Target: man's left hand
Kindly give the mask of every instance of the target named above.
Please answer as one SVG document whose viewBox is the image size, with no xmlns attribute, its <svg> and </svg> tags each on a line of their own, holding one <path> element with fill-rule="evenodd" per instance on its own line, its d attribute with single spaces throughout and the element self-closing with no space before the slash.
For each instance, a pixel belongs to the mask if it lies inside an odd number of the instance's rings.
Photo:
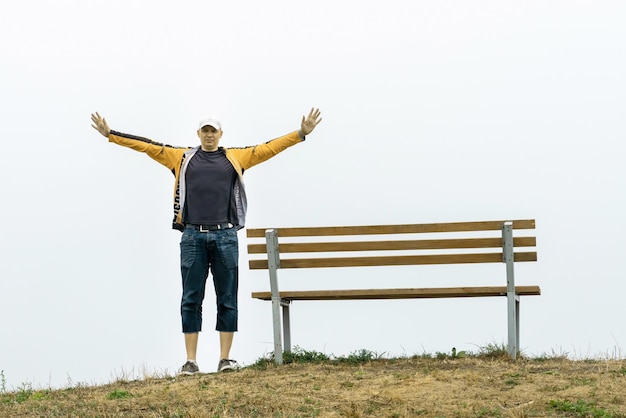
<svg viewBox="0 0 626 418">
<path fill-rule="evenodd" d="M 307 117 L 303 116 L 301 123 L 301 131 L 303 136 L 309 135 L 322 120 L 320 110 L 312 108 L 309 113 Z"/>
</svg>

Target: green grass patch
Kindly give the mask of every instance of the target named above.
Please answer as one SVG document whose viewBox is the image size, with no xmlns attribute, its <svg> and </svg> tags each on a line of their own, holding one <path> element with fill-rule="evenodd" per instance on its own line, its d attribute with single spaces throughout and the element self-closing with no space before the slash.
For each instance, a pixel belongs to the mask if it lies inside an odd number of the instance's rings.
<svg viewBox="0 0 626 418">
<path fill-rule="evenodd" d="M 362 349 L 352 352 L 346 356 L 336 357 L 332 356 L 313 350 L 306 350 L 296 345 L 291 352 L 283 351 L 283 364 L 314 364 L 325 363 L 334 364 L 345 363 L 358 365 L 366 363 L 383 357 L 383 355 L 366 349 Z M 274 364 L 275 360 L 274 352 L 267 355 L 267 356 L 260 358 L 254 363 L 248 366 L 255 369 L 266 370 L 269 365 Z"/>
<path fill-rule="evenodd" d="M 107 395 L 107 399 L 112 400 L 126 399 L 132 397 L 132 396 L 128 391 L 124 390 L 114 390 Z"/>
<path fill-rule="evenodd" d="M 553 410 L 566 413 L 570 416 L 577 417 L 608 418 L 616 418 L 615 414 L 602 408 L 597 407 L 595 403 L 582 400 L 578 400 L 574 402 L 567 400 L 550 400 L 550 406 Z"/>
</svg>

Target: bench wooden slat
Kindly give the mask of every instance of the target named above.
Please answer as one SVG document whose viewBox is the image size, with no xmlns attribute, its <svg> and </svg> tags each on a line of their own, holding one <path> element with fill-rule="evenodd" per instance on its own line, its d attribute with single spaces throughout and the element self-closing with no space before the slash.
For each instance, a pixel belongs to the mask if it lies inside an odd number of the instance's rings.
<svg viewBox="0 0 626 418">
<path fill-rule="evenodd" d="M 420 224 L 386 225 L 358 226 L 309 227 L 289 228 L 279 228 L 279 237 L 311 236 L 365 235 L 413 233 L 446 232 L 482 231 L 495 230 L 501 230 L 503 222 L 512 222 L 514 229 L 535 229 L 535 219 L 528 220 L 516 220 L 465 222 L 442 223 Z M 261 228 L 247 229 L 247 237 L 252 238 L 260 238 L 265 236 L 265 229 Z"/>
<path fill-rule="evenodd" d="M 291 243 L 283 243 L 279 244 L 279 250 L 281 254 L 286 253 L 358 251 L 411 250 L 446 249 L 494 248 L 502 247 L 502 238 L 469 238 L 467 239 L 447 239 L 425 240 L 401 240 L 379 241 L 331 242 Z M 536 237 L 514 237 L 514 247 L 532 247 L 536 246 Z M 248 254 L 263 254 L 267 251 L 265 242 L 262 244 L 248 244 Z"/>
<path fill-rule="evenodd" d="M 479 297 L 506 296 L 507 292 L 506 286 L 489 286 L 485 287 L 461 287 L 439 288 L 417 288 L 395 289 L 367 289 L 333 290 L 293 291 L 280 291 L 281 298 L 289 300 L 353 300 L 376 299 L 400 299 L 423 298 Z M 516 293 L 521 296 L 540 295 L 541 293 L 539 286 L 516 286 Z M 252 297 L 257 299 L 266 300 L 271 300 L 271 292 L 252 292 Z"/>
<path fill-rule="evenodd" d="M 453 254 L 431 255 L 399 256 L 357 257 L 318 258 L 302 259 L 280 259 L 281 269 L 290 268 L 312 268 L 335 267 L 395 266 L 437 264 L 454 264 L 479 263 L 502 262 L 502 253 L 478 253 L 474 254 Z M 515 262 L 537 261 L 537 252 L 517 252 L 514 257 Z M 268 269 L 268 264 L 267 260 L 249 260 L 249 269 Z"/>
</svg>

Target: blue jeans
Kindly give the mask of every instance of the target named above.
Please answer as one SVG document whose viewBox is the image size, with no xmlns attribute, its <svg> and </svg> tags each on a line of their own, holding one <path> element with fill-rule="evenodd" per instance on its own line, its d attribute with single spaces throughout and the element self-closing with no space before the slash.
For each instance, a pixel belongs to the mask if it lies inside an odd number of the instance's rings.
<svg viewBox="0 0 626 418">
<path fill-rule="evenodd" d="M 237 305 L 238 281 L 238 243 L 237 232 L 234 228 L 203 232 L 197 230 L 192 226 L 187 226 L 183 233 L 180 244 L 182 284 L 183 289 L 181 303 L 182 329 L 184 333 L 193 333 L 201 331 L 202 325 L 202 304 L 205 294 L 206 281 L 210 270 L 213 280 L 216 297 L 217 312 L 216 331 L 233 332 L 237 331 L 238 310 Z"/>
</svg>

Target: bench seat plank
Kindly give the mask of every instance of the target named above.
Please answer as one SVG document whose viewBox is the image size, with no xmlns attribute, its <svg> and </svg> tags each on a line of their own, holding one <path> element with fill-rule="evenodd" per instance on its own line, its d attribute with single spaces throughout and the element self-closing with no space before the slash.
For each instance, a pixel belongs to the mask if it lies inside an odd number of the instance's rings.
<svg viewBox="0 0 626 418">
<path fill-rule="evenodd" d="M 458 287 L 436 288 L 412 288 L 390 289 L 367 289 L 333 290 L 289 291 L 280 291 L 281 298 L 288 300 L 360 300 L 383 299 L 440 298 L 465 297 L 477 297 L 506 296 L 507 292 L 506 286 L 487 286 L 485 287 Z M 541 295 L 540 286 L 516 286 L 516 293 L 521 296 Z M 268 301 L 271 300 L 271 292 L 252 292 L 252 297 L 254 298 Z"/>
</svg>

